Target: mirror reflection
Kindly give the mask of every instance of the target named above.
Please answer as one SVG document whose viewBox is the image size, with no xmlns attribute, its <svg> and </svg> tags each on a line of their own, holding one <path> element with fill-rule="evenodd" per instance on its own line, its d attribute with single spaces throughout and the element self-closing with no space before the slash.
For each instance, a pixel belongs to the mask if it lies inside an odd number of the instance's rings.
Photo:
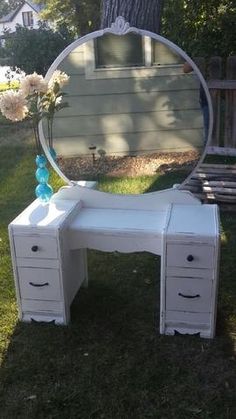
<svg viewBox="0 0 236 419">
<path fill-rule="evenodd" d="M 69 82 L 64 88 L 69 106 L 56 114 L 53 128 L 54 146 L 57 157 L 57 164 L 65 175 L 71 180 L 87 179 L 105 174 L 109 176 L 153 174 L 163 171 L 163 173 L 180 170 L 183 172 L 180 181 L 184 180 L 196 164 L 204 146 L 203 116 L 199 101 L 199 80 L 193 72 L 184 72 L 184 59 L 168 46 L 149 37 L 130 33 L 123 36 L 106 34 L 99 38 L 86 42 L 69 53 L 57 68 L 70 76 Z M 45 126 L 44 134 L 47 138 L 47 131 Z"/>
</svg>

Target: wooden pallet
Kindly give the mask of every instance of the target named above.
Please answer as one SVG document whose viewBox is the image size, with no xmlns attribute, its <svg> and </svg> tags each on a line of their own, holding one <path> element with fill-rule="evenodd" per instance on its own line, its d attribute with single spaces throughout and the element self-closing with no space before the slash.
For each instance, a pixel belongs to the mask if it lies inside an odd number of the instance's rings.
<svg viewBox="0 0 236 419">
<path fill-rule="evenodd" d="M 196 171 L 191 177 L 188 181 L 183 187 L 183 189 L 191 191 L 194 195 L 201 199 L 205 203 L 217 203 L 222 210 L 236 211 L 236 165 L 212 164 L 207 164 L 203 163 L 198 167 Z"/>
</svg>

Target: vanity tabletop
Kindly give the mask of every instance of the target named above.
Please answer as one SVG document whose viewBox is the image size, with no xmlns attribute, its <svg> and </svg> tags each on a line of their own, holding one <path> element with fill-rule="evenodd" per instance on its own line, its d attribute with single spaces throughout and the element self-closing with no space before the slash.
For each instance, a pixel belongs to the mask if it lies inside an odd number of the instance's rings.
<svg viewBox="0 0 236 419">
<path fill-rule="evenodd" d="M 219 221 L 218 206 L 214 204 L 204 204 L 200 206 L 190 205 L 183 205 L 176 204 L 172 205 L 171 214 L 168 225 L 168 236 L 183 235 L 191 235 L 199 237 L 214 237 L 219 231 Z"/>
<path fill-rule="evenodd" d="M 59 200 L 55 202 L 45 203 L 41 203 L 37 198 L 20 214 L 9 224 L 18 229 L 27 227 L 32 228 L 58 228 L 64 221 L 70 212 L 73 211 L 78 204 L 78 201 L 72 200 Z"/>
<path fill-rule="evenodd" d="M 130 234 L 134 235 L 137 234 L 157 236 L 163 232 L 167 221 L 167 210 L 149 210 L 127 209 L 91 208 L 81 208 L 79 211 L 77 216 L 70 222 L 69 230 L 77 231 L 98 232 L 103 232 L 106 234 L 119 235 Z"/>
</svg>

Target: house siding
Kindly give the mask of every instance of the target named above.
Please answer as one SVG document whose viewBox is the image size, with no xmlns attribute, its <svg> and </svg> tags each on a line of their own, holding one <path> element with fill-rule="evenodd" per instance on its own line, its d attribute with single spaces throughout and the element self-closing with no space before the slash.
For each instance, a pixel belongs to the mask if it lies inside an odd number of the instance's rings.
<svg viewBox="0 0 236 419">
<path fill-rule="evenodd" d="M 4 34 L 4 32 L 6 29 L 10 31 L 10 32 L 14 32 L 17 24 L 18 25 L 24 26 L 23 24 L 23 20 L 22 13 L 25 12 L 33 12 L 33 24 L 32 28 L 37 30 L 39 21 L 40 20 L 39 15 L 31 6 L 26 3 L 24 3 L 24 4 L 18 12 L 14 17 L 12 21 L 3 23 L 0 23 L 0 36 Z"/>
<path fill-rule="evenodd" d="M 86 48 L 82 45 L 70 53 L 61 63 L 58 68 L 70 75 L 70 83 L 62 89 L 67 93 L 66 99 L 70 106 L 60 111 L 56 116 L 54 123 L 54 142 L 57 153 L 69 156 L 90 153 L 89 146 L 94 145 L 108 155 L 130 155 L 142 152 L 150 153 L 160 151 L 185 151 L 203 147 L 203 120 L 199 104 L 199 82 L 193 74 L 183 74 L 182 65 L 164 66 L 141 70 L 132 69 L 123 73 L 123 77 L 119 78 L 114 75 L 123 70 L 107 70 L 92 78 L 86 72 Z"/>
</svg>

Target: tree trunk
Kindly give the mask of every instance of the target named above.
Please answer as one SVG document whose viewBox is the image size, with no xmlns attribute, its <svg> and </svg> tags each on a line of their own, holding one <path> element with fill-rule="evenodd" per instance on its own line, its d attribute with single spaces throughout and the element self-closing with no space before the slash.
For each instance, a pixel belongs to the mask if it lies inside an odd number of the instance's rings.
<svg viewBox="0 0 236 419">
<path fill-rule="evenodd" d="M 117 17 L 121 16 L 133 26 L 141 29 L 145 29 L 156 33 L 160 33 L 160 26 L 161 16 L 164 0 L 102 0 L 102 13 L 101 28 L 110 27 Z"/>
</svg>

